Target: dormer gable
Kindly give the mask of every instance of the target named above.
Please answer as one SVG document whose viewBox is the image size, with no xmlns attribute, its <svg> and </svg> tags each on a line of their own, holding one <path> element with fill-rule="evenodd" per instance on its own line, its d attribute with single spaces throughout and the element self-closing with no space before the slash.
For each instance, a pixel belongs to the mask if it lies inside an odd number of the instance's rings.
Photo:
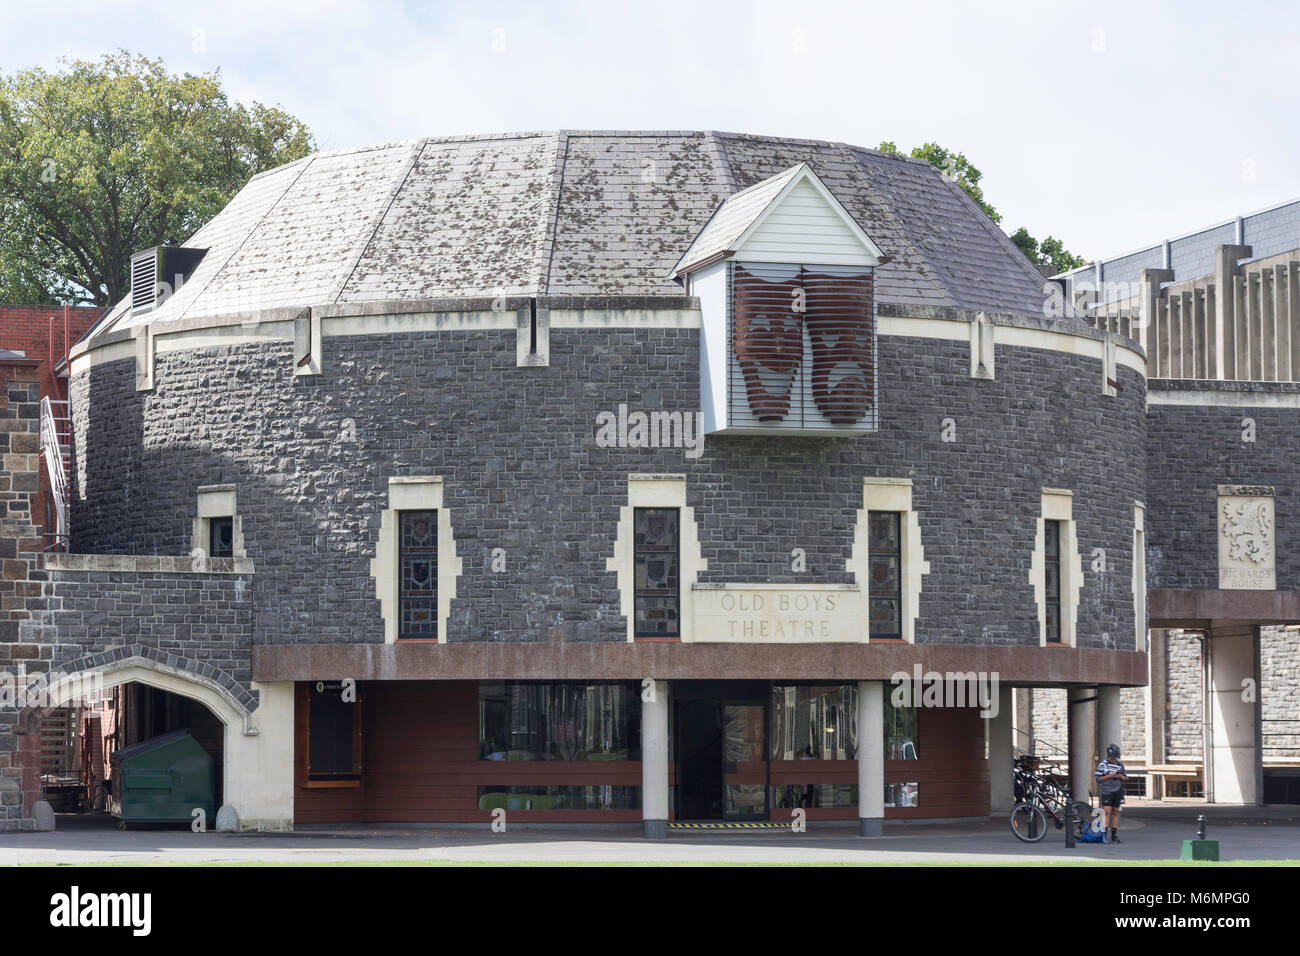
<svg viewBox="0 0 1300 956">
<path fill-rule="evenodd" d="M 719 206 L 673 269 L 673 277 L 679 279 L 717 262 L 732 259 L 744 261 L 875 267 L 887 258 L 807 163 L 801 163 L 732 195 Z"/>
</svg>

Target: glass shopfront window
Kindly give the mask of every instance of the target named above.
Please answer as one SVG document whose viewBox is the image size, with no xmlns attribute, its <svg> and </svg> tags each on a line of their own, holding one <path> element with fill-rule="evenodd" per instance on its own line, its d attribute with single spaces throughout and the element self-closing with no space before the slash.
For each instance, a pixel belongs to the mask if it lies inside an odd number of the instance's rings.
<svg viewBox="0 0 1300 956">
<path fill-rule="evenodd" d="M 912 705 L 896 706 L 892 702 L 890 693 L 884 695 L 885 719 L 885 760 L 918 760 L 919 719 L 918 708 Z"/>
<path fill-rule="evenodd" d="M 773 685 L 771 692 L 771 719 L 772 725 L 770 760 L 849 760 L 857 758 L 857 687 L 853 684 L 827 686 L 805 685 Z"/>
<path fill-rule="evenodd" d="M 640 706 L 639 687 L 636 683 L 592 684 L 501 682 L 481 682 L 479 686 L 479 729 L 480 759 L 504 761 L 607 761 L 640 759 Z"/>
<path fill-rule="evenodd" d="M 640 794 L 642 788 L 635 786 L 560 786 L 497 785 L 478 787 L 479 810 L 636 810 L 641 808 Z"/>
<path fill-rule="evenodd" d="M 857 684 L 829 685 L 777 685 L 771 689 L 771 727 L 770 760 L 856 760 L 858 748 L 857 709 Z M 887 692 L 884 696 L 884 730 L 885 758 L 893 760 L 918 760 L 919 723 L 918 708 L 914 706 L 896 707 Z"/>
</svg>

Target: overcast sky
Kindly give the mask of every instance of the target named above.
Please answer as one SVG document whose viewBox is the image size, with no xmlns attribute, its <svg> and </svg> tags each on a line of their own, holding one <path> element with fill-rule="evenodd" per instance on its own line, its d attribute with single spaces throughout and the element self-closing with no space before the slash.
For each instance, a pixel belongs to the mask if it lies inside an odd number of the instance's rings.
<svg viewBox="0 0 1300 956">
<path fill-rule="evenodd" d="M 120 47 L 162 58 L 173 72 L 220 72 L 234 98 L 280 105 L 305 121 L 326 149 L 423 136 L 545 129 L 715 129 L 842 141 L 872 147 L 887 139 L 906 149 L 930 139 L 963 152 L 983 171 L 985 196 L 1003 215 L 1003 229 L 1057 235 L 1077 254 L 1102 258 L 1300 195 L 1300 3 L 922 3 L 743 2 L 458 3 L 238 0 L 148 3 L 0 0 L 0 72 L 36 65 L 54 68 L 60 56 L 91 58 Z"/>
</svg>

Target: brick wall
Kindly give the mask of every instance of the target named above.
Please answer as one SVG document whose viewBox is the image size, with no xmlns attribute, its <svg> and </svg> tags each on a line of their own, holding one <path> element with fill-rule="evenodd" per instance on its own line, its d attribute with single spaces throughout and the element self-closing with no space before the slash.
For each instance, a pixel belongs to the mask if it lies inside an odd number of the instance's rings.
<svg viewBox="0 0 1300 956">
<path fill-rule="evenodd" d="M 66 352 L 104 313 L 103 308 L 70 308 L 66 331 L 62 306 L 0 305 L 0 348 L 21 352 L 29 359 L 38 362 L 37 377 L 40 397 L 65 398 L 50 361 L 52 343 L 54 360 L 58 361 Z M 42 468 L 39 478 L 39 493 L 31 501 L 33 521 L 44 530 L 49 484 L 48 477 Z"/>
</svg>

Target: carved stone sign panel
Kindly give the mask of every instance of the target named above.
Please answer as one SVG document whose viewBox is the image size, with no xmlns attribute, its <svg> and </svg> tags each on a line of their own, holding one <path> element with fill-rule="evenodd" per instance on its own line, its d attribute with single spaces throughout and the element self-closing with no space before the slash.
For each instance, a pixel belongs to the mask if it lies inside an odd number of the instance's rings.
<svg viewBox="0 0 1300 956">
<path fill-rule="evenodd" d="M 862 642 L 866 637 L 860 590 L 854 585 L 697 584 L 693 588 L 694 622 L 692 641 L 706 643 L 839 643 Z"/>
<path fill-rule="evenodd" d="M 1275 559 L 1275 513 L 1272 486 L 1220 485 L 1218 491 L 1218 518 L 1219 589 L 1240 589 L 1273 590 L 1276 586 Z"/>
</svg>

